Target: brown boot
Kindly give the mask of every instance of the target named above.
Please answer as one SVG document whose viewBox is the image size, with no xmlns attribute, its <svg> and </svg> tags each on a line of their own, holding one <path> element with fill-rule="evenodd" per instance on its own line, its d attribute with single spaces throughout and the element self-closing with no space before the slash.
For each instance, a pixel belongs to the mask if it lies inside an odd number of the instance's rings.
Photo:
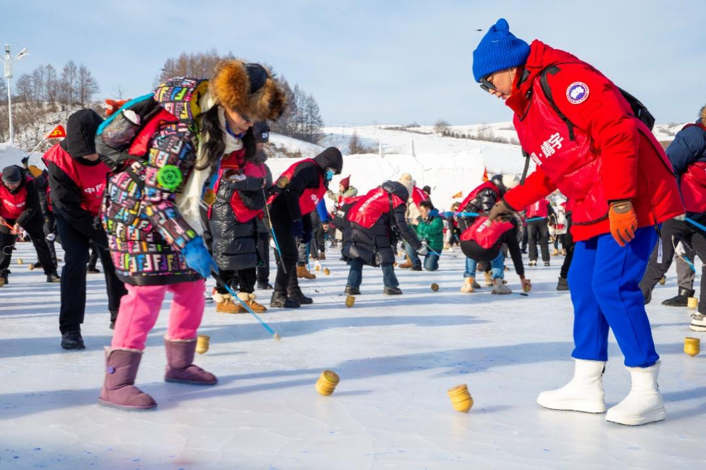
<svg viewBox="0 0 706 470">
<path fill-rule="evenodd" d="M 165 377 L 165 382 L 172 382 L 199 385 L 214 385 L 218 382 L 216 376 L 208 372 L 193 364 L 194 357 L 196 346 L 196 338 L 188 340 L 169 340 L 165 339 L 165 346 L 167 358 L 167 363 Z"/>
<path fill-rule="evenodd" d="M 319 257 L 318 259 L 321 260 L 326 260 L 326 256 L 324 252 L 320 252 Z"/>
<path fill-rule="evenodd" d="M 409 257 L 407 255 L 406 260 L 403 264 L 399 265 L 399 268 L 404 269 L 409 269 L 413 267 L 413 265 Z"/>
<path fill-rule="evenodd" d="M 316 275 L 315 275 L 308 271 L 307 267 L 305 266 L 297 266 L 297 278 L 303 278 L 311 280 L 316 279 Z"/>
<path fill-rule="evenodd" d="M 212 296 L 216 304 L 216 311 L 219 313 L 225 313 L 232 314 L 245 313 L 247 312 L 238 302 L 233 300 L 229 294 L 222 294 L 215 292 Z"/>
<path fill-rule="evenodd" d="M 491 287 L 495 284 L 493 282 L 492 273 L 490 272 L 484 272 L 485 284 L 486 285 L 484 286 Z"/>
<path fill-rule="evenodd" d="M 249 298 L 246 302 L 247 305 L 256 313 L 264 313 L 267 311 L 266 307 L 256 302 L 255 299 L 258 297 L 254 294 L 248 294 Z"/>
<path fill-rule="evenodd" d="M 136 376 L 143 351 L 128 349 L 106 349 L 106 372 L 104 384 L 98 401 L 100 405 L 128 410 L 148 410 L 156 408 L 157 404 L 152 397 L 134 386 Z"/>
</svg>

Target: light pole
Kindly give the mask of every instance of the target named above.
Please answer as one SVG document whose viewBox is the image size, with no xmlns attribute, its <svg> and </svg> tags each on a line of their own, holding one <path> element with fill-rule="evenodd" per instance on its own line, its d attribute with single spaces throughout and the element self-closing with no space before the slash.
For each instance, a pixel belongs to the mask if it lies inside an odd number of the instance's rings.
<svg viewBox="0 0 706 470">
<path fill-rule="evenodd" d="M 12 58 L 10 51 L 10 46 L 6 42 L 5 49 L 5 59 L 0 59 L 4 64 L 4 76 L 7 80 L 8 104 L 9 126 L 9 141 L 10 145 L 14 144 L 11 96 L 11 89 L 12 67 L 13 63 L 29 55 L 27 48 L 22 49 L 16 57 Z"/>
</svg>

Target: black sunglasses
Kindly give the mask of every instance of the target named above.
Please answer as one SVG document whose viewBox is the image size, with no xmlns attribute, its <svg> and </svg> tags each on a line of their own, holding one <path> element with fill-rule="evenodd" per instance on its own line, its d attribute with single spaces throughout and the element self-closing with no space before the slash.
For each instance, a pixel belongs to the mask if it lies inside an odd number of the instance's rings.
<svg viewBox="0 0 706 470">
<path fill-rule="evenodd" d="M 488 81 L 486 76 L 486 78 L 481 78 L 480 81 L 480 86 L 484 91 L 488 92 L 492 90 L 492 91 L 496 91 L 497 90 L 495 86 L 490 82 Z"/>
</svg>

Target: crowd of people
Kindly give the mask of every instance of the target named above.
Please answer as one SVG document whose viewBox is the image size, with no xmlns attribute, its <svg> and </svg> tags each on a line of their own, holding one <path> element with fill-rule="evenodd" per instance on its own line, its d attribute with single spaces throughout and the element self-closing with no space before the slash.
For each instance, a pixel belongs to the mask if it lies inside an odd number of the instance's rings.
<svg viewBox="0 0 706 470">
<path fill-rule="evenodd" d="M 24 230 L 33 243 L 48 282 L 61 282 L 60 331 L 64 350 L 85 349 L 81 333 L 86 301 L 86 277 L 100 259 L 106 282 L 112 341 L 105 358 L 105 377 L 99 403 L 123 409 L 153 409 L 157 402 L 134 385 L 146 340 L 155 324 L 167 291 L 173 294 L 165 346 L 167 358 L 165 381 L 204 385 L 216 385 L 217 377 L 193 364 L 197 333 L 207 301 L 214 300 L 218 313 L 266 312 L 268 308 L 294 309 L 314 303 L 300 288 L 300 279 L 315 279 L 308 266 L 336 246 L 350 269 L 344 293 L 359 296 L 364 266 L 381 268 L 384 295 L 402 295 L 395 269 L 397 252 L 404 252 L 406 259 L 398 268 L 434 272 L 443 264 L 443 253 L 458 245 L 467 259 L 460 292 L 471 294 L 481 288 L 476 275 L 483 273 L 485 285 L 501 296 L 512 292 L 504 275 L 510 258 L 524 292 L 531 290 L 522 255 L 528 253 L 529 267 L 551 265 L 551 256 L 565 256 L 556 290 L 570 291 L 574 308 L 575 376 L 565 388 L 541 393 L 537 402 L 546 408 L 607 414 L 608 421 L 631 425 L 662 420 L 667 416 L 657 384 L 659 361 L 644 306 L 676 255 L 679 264 L 679 294 L 664 303 L 682 307 L 694 293 L 694 256 L 706 259 L 706 106 L 696 122 L 681 130 L 665 153 L 630 98 L 596 69 L 572 55 L 535 40 L 531 45 L 511 34 L 503 18 L 490 28 L 474 53 L 473 75 L 484 91 L 502 99 L 512 111 L 523 152 L 538 166 L 530 176 L 496 175 L 467 190 L 467 197 L 442 212 L 432 202 L 430 186 L 420 188 L 408 172 L 361 195 L 351 182 L 355 174 L 340 179 L 337 193 L 328 184 L 344 170 L 344 157 L 337 148 L 327 148 L 314 158 L 301 159 L 275 179 L 267 164 L 268 123 L 279 119 L 286 106 L 286 94 L 263 65 L 227 59 L 207 78 L 172 78 L 147 95 L 119 104 L 105 119 L 89 108 L 73 113 L 66 123 L 67 137 L 44 153 L 45 170 L 14 165 L 2 169 L 0 189 L 0 286 L 9 283 L 10 262 L 17 235 Z M 609 328 L 615 334 L 634 384 L 626 399 L 608 411 L 603 396 L 602 375 L 606 366 Z M 689 327 L 706 332 L 706 287 L 702 281 L 699 308 Z M 60 278 L 54 242 L 59 241 L 65 253 Z M 270 284 L 270 252 L 275 256 L 277 271 Z M 216 278 L 216 287 L 207 293 L 205 279 Z M 256 291 L 271 292 L 269 303 L 257 297 Z"/>
</svg>

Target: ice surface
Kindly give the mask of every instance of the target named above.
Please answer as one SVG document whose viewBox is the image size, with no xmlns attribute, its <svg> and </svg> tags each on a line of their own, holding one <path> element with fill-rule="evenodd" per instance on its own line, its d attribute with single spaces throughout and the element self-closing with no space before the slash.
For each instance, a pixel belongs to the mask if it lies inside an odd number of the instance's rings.
<svg viewBox="0 0 706 470">
<path fill-rule="evenodd" d="M 363 294 L 350 310 L 343 305 L 347 268 L 337 260 L 324 261 L 332 275 L 302 282 L 303 291 L 314 298 L 315 305 L 291 311 L 274 310 L 262 316 L 283 338 L 275 343 L 252 316 L 216 314 L 214 305 L 208 303 L 200 333 L 211 335 L 210 352 L 196 357 L 196 363 L 218 375 L 220 382 L 215 388 L 163 383 L 165 359 L 162 343 L 168 317 L 166 308 L 149 338 L 137 383 L 160 403 L 155 412 L 123 412 L 96 405 L 103 376 L 103 349 L 111 337 L 102 275 L 88 276 L 88 308 L 83 330 L 88 349 L 79 353 L 60 350 L 58 327 L 59 285 L 45 283 L 41 272 L 28 270 L 26 263 L 36 259 L 29 244 L 17 244 L 9 285 L 0 289 L 0 466 L 4 469 L 442 469 L 500 468 L 504 469 L 705 468 L 704 451 L 706 419 L 706 356 L 689 357 L 682 352 L 684 336 L 705 337 L 688 330 L 689 310 L 660 306 L 662 300 L 677 293 L 674 272 L 669 273 L 666 287 L 658 286 L 648 310 L 663 363 L 660 381 L 669 415 L 666 422 L 631 428 L 605 422 L 604 416 L 543 410 L 534 402 L 539 391 L 564 385 L 573 369 L 569 294 L 554 291 L 561 258 L 552 258 L 553 266 L 528 269 L 535 288 L 529 297 L 491 295 L 488 287 L 475 294 L 460 294 L 462 259 L 458 251 L 443 253 L 440 270 L 434 273 L 398 271 L 403 297 L 383 297 L 380 270 L 364 268 Z M 614 341 L 604 382 L 608 404 L 615 405 L 629 390 L 629 379 Z M 454 411 L 445 390 L 466 382 L 476 404 L 468 415 Z M 332 397 L 320 397 L 313 387 L 322 369 L 334 369 L 342 378 Z M 507 272 L 510 288 L 518 290 L 518 277 Z M 429 290 L 432 281 L 442 286 L 437 294 Z"/>
</svg>

